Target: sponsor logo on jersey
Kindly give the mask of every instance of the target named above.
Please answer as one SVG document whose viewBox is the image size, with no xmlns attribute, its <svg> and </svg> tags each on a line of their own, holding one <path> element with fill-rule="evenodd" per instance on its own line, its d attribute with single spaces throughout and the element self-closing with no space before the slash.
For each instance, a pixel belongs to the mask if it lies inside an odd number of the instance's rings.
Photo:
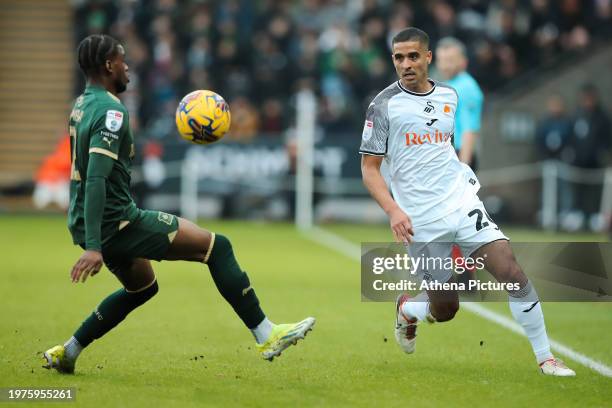
<svg viewBox="0 0 612 408">
<path fill-rule="evenodd" d="M 106 128 L 112 132 L 116 132 L 121 128 L 123 120 L 123 113 L 115 110 L 108 110 L 106 113 L 106 119 L 105 124 Z"/>
<path fill-rule="evenodd" d="M 106 137 L 116 140 L 120 139 L 119 138 L 119 136 L 113 133 L 108 132 L 104 130 L 100 131 L 100 133 L 102 136 Z"/>
<path fill-rule="evenodd" d="M 415 132 L 408 132 L 405 134 L 406 142 L 406 146 L 441 143 L 444 143 L 448 141 L 452 138 L 453 134 L 452 132 L 441 132 L 436 129 L 433 134 L 429 133 L 419 134 Z"/>
</svg>

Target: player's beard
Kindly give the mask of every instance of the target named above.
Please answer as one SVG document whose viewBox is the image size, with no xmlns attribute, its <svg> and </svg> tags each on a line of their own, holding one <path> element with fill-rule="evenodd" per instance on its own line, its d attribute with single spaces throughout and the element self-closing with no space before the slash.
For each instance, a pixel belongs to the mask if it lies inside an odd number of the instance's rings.
<svg viewBox="0 0 612 408">
<path fill-rule="evenodd" d="M 116 83 L 115 81 L 115 89 L 118 94 L 123 92 L 126 91 L 127 87 L 127 81 L 125 82 L 120 79 L 117 79 Z"/>
</svg>

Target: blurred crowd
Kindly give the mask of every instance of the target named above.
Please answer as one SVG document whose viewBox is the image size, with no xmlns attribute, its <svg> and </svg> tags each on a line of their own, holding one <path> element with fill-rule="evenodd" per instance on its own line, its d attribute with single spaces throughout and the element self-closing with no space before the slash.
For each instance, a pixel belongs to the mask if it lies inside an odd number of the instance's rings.
<svg viewBox="0 0 612 408">
<path fill-rule="evenodd" d="M 539 122 L 536 133 L 536 144 L 541 160 L 554 160 L 567 166 L 559 166 L 558 193 L 558 213 L 560 220 L 560 229 L 575 231 L 586 227 L 595 231 L 603 230 L 605 222 L 612 222 L 604 219 L 612 209 L 601 208 L 602 192 L 601 175 L 594 176 L 609 164 L 609 156 L 612 146 L 612 121 L 610 115 L 602 105 L 598 89 L 595 85 L 587 83 L 582 85 L 577 97 L 578 105 L 573 113 L 563 97 L 558 94 L 550 95 L 547 104 L 547 113 Z M 580 174 L 569 168 L 585 170 Z"/>
<path fill-rule="evenodd" d="M 127 49 L 132 84 L 123 99 L 132 113 L 132 123 L 144 137 L 162 139 L 172 133 L 174 109 L 182 96 L 195 89 L 212 89 L 223 95 L 231 106 L 233 117 L 231 138 L 248 141 L 257 135 L 272 137 L 280 134 L 293 120 L 292 97 L 298 89 L 306 87 L 314 89 L 319 99 L 319 123 L 326 134 L 353 133 L 360 130 L 367 101 L 395 78 L 390 56 L 390 39 L 403 28 L 414 24 L 430 34 L 433 48 L 441 37 L 452 35 L 468 43 L 469 69 L 485 92 L 494 91 L 523 72 L 553 61 L 561 52 L 584 49 L 599 37 L 609 36 L 612 28 L 612 0 L 442 0 L 420 1 L 360 0 L 73 0 L 75 12 L 76 42 L 91 33 L 109 33 L 122 41 Z"/>
</svg>

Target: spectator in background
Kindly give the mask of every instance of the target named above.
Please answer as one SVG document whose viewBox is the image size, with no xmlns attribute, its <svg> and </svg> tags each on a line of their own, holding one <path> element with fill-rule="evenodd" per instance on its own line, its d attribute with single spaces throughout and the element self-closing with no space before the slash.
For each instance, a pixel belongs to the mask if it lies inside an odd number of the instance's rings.
<svg viewBox="0 0 612 408">
<path fill-rule="evenodd" d="M 532 53 L 530 56 L 530 63 L 534 64 L 539 63 L 550 63 L 558 50 L 557 40 L 559 36 L 559 28 L 555 20 L 551 8 L 550 0 L 532 0 L 532 10 L 529 23 L 531 35 L 531 47 Z"/>
<path fill-rule="evenodd" d="M 475 57 L 472 61 L 473 63 L 473 67 L 472 71 L 483 89 L 487 92 L 493 90 L 503 81 L 499 73 L 499 60 L 495 52 L 495 45 L 489 40 L 484 39 L 476 42 L 475 51 Z"/>
<path fill-rule="evenodd" d="M 467 59 L 465 45 L 454 37 L 445 37 L 439 41 L 435 54 L 437 71 L 444 81 L 455 89 L 458 95 L 458 105 L 455 114 L 455 123 L 454 146 L 460 160 L 476 170 L 477 165 L 475 151 L 476 142 L 481 125 L 481 116 L 484 96 L 477 82 L 467 71 Z"/>
<path fill-rule="evenodd" d="M 281 101 L 277 98 L 267 98 L 263 103 L 260 131 L 266 135 L 273 136 L 280 136 L 282 132 L 286 129 L 286 123 L 285 123 L 283 107 Z"/>
<path fill-rule="evenodd" d="M 456 21 L 456 15 L 455 10 L 448 1 L 440 0 L 434 0 L 436 1 L 426 2 L 426 15 L 429 17 L 424 25 L 425 31 L 429 34 L 431 43 L 436 45 L 441 38 L 452 36 L 459 38 L 463 38 L 462 32 Z"/>
<path fill-rule="evenodd" d="M 562 153 L 566 146 L 571 136 L 573 123 L 568 114 L 565 103 L 562 97 L 557 94 L 553 94 L 548 99 L 546 105 L 547 113 L 539 122 L 536 133 L 536 144 L 540 158 L 543 160 L 564 160 Z"/>
<path fill-rule="evenodd" d="M 584 48 L 590 44 L 590 35 L 585 26 L 588 19 L 587 15 L 589 7 L 585 7 L 584 2 L 580 0 L 561 0 L 557 2 L 559 14 L 559 25 L 561 34 L 560 39 L 560 43 L 563 48 L 567 50 L 572 50 Z"/>
<path fill-rule="evenodd" d="M 551 160 L 568 161 L 567 152 L 567 146 L 572 134 L 572 130 L 573 122 L 567 111 L 565 103 L 562 97 L 557 94 L 553 94 L 548 98 L 546 106 L 547 112 L 538 124 L 536 132 L 536 146 L 538 151 L 538 155 L 541 160 Z M 572 190 L 570 182 L 562 178 L 558 180 L 559 202 L 559 214 L 562 221 L 566 217 L 571 209 L 573 204 Z"/>
<path fill-rule="evenodd" d="M 470 71 L 485 91 L 494 91 L 541 63 L 553 62 L 561 52 L 582 52 L 596 37 L 606 39 L 612 34 L 612 0 L 594 0 L 587 2 L 576 0 L 465 0 L 400 1 L 362 0 L 261 0 L 256 2 L 249 0 L 204 1 L 200 0 L 72 0 L 75 7 L 75 37 L 78 41 L 90 33 L 109 32 L 122 40 L 129 52 L 132 81 L 126 103 L 134 121 L 145 137 L 166 138 L 159 131 L 160 117 L 169 113 L 180 97 L 195 89 L 210 89 L 220 92 L 228 101 L 243 95 L 263 118 L 266 98 L 274 98 L 283 106 L 283 126 L 290 122 L 287 107 L 300 81 L 307 79 L 315 83 L 321 109 L 320 120 L 328 130 L 342 128 L 343 133 L 351 134 L 361 128 L 360 114 L 366 101 L 395 75 L 388 57 L 391 37 L 404 27 L 416 25 L 431 33 L 433 48 L 441 37 L 452 35 L 467 44 L 466 55 L 470 56 Z"/>
<path fill-rule="evenodd" d="M 594 15 L 591 24 L 596 32 L 601 35 L 609 37 L 612 33 L 612 0 L 594 0 Z"/>
<path fill-rule="evenodd" d="M 260 118 L 258 112 L 250 102 L 243 96 L 239 96 L 232 100 L 229 104 L 231 108 L 232 120 L 231 128 L 228 136 L 230 140 L 243 141 L 248 141 L 253 139 L 256 135 L 259 129 Z"/>
<path fill-rule="evenodd" d="M 584 84 L 581 89 L 579 97 L 579 107 L 573 123 L 573 130 L 568 146 L 573 165 L 585 169 L 598 169 L 605 167 L 605 156 L 610 151 L 612 130 L 609 116 L 601 106 L 597 89 L 593 84 Z M 588 222 L 591 229 L 600 231 L 603 227 L 603 219 L 600 213 L 601 193 L 601 185 L 597 184 L 577 183 L 575 189 L 576 206 Z"/>
<path fill-rule="evenodd" d="M 60 139 L 53 152 L 44 158 L 43 162 L 40 167 L 36 172 L 33 199 L 34 204 L 37 209 L 42 209 L 52 204 L 56 205 L 63 210 L 68 209 L 69 199 L 69 189 L 71 165 L 70 150 L 70 138 L 68 134 L 64 134 Z"/>
</svg>

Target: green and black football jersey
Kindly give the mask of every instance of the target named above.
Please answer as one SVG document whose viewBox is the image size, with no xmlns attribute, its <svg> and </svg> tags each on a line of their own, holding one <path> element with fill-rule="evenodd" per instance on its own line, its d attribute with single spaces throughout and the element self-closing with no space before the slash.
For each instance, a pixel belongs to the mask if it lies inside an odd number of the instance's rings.
<svg viewBox="0 0 612 408">
<path fill-rule="evenodd" d="M 138 210 L 130 194 L 130 172 L 134 151 L 133 136 L 130 128 L 127 110 L 120 100 L 102 87 L 88 84 L 83 94 L 76 99 L 69 120 L 69 129 L 71 140 L 71 156 L 72 166 L 71 170 L 70 203 L 68 215 L 68 226 L 75 244 L 83 244 L 85 240 L 85 192 L 90 154 L 104 155 L 115 161 L 112 170 L 106 181 L 106 199 L 102 217 L 101 234 L 102 243 L 111 237 L 122 227 L 136 218 Z"/>
</svg>

